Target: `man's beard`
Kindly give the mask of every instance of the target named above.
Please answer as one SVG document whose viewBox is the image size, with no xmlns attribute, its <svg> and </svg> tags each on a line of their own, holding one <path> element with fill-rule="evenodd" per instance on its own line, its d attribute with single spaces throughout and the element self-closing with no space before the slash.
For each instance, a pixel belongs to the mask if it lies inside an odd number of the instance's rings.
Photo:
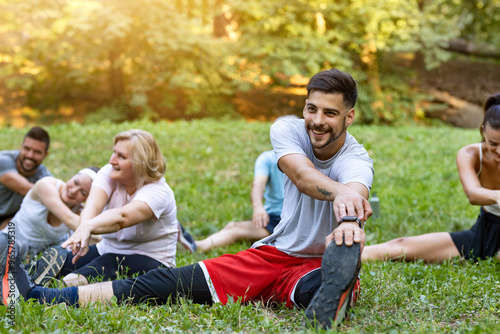
<svg viewBox="0 0 500 334">
<path fill-rule="evenodd" d="M 346 130 L 345 119 L 344 120 L 343 124 L 342 122 L 342 127 L 341 131 L 337 134 L 334 134 L 336 133 L 332 131 L 331 133 L 331 137 L 325 144 L 320 147 L 316 147 L 316 149 L 322 149 L 326 147 L 333 142 L 339 138 Z M 313 128 L 311 128 L 311 131 L 313 131 Z"/>
<path fill-rule="evenodd" d="M 40 163 L 38 163 L 34 160 L 33 159 L 25 158 L 22 160 L 21 160 L 18 158 L 19 165 L 24 172 L 27 173 L 33 172 L 35 170 L 39 167 Z M 34 164 L 32 168 L 30 169 L 25 168 L 24 163 L 25 160 L 29 160 L 33 162 Z"/>
</svg>

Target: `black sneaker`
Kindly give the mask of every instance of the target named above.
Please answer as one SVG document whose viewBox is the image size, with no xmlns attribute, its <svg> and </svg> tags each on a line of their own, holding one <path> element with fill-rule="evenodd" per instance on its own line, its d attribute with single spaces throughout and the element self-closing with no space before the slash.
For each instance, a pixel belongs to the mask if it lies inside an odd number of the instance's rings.
<svg viewBox="0 0 500 334">
<path fill-rule="evenodd" d="M 197 248 L 194 238 L 187 232 L 185 230 L 181 224 L 179 224 L 180 229 L 179 231 L 178 242 L 187 250 L 192 253 L 195 253 Z"/>
<path fill-rule="evenodd" d="M 322 281 L 321 285 L 305 311 L 306 316 L 313 325 L 316 321 L 322 328 L 327 328 L 332 325 L 337 326 L 344 320 L 348 319 L 353 291 L 357 281 L 361 264 L 360 243 L 355 243 L 349 247 L 345 245 L 337 246 L 333 240 L 329 245 L 324 252 L 321 265 Z"/>
<path fill-rule="evenodd" d="M 36 270 L 33 276 L 34 283 L 38 285 L 43 285 L 51 280 L 56 278 L 60 272 L 64 264 L 67 257 L 68 251 L 60 246 L 55 246 L 49 248 L 43 252 L 42 256 L 38 260 L 35 265 Z"/>
<path fill-rule="evenodd" d="M 6 306 L 14 304 L 22 296 L 26 299 L 27 296 L 30 290 L 35 287 L 34 281 L 25 269 L 14 245 L 10 244 L 4 253 L 1 260 L 0 267 L 1 278 L 0 283 L 1 303 Z"/>
</svg>

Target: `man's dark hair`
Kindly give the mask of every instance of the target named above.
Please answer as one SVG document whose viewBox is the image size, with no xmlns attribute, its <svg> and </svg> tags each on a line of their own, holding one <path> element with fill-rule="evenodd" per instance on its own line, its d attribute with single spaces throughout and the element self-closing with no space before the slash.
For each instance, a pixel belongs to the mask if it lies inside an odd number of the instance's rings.
<svg viewBox="0 0 500 334">
<path fill-rule="evenodd" d="M 342 94 L 345 105 L 350 109 L 355 105 L 358 95 L 356 82 L 350 74 L 341 71 L 333 67 L 332 69 L 323 71 L 316 74 L 311 78 L 307 86 L 307 96 L 309 97 L 310 93 L 317 91 L 323 92 L 329 94 L 339 93 Z"/>
<path fill-rule="evenodd" d="M 49 135 L 43 128 L 39 127 L 33 127 L 28 131 L 24 137 L 24 139 L 28 137 L 42 142 L 46 144 L 46 151 L 48 151 L 50 143 L 50 139 Z"/>
</svg>

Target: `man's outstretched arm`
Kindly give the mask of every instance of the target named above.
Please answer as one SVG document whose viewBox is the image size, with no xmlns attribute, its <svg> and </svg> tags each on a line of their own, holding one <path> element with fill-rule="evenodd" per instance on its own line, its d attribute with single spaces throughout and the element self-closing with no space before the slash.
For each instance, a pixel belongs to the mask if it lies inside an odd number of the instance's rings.
<svg viewBox="0 0 500 334">
<path fill-rule="evenodd" d="M 369 193 L 368 189 L 363 185 L 359 183 L 351 183 L 347 185 L 342 184 L 331 179 L 327 176 L 316 169 L 311 161 L 305 156 L 301 154 L 290 154 L 282 157 L 278 163 L 280 168 L 291 180 L 295 184 L 299 191 L 313 198 L 321 200 L 332 201 L 335 214 L 338 221 L 345 215 L 354 216 L 363 221 L 367 219 L 371 214 L 371 209 L 367 200 Z"/>
<path fill-rule="evenodd" d="M 290 154 L 282 157 L 278 163 L 280 168 L 291 180 L 297 187 L 299 191 L 311 197 L 321 200 L 332 201 L 335 216 L 338 222 L 345 216 L 355 216 L 361 221 L 365 221 L 372 213 L 371 207 L 367 200 L 369 193 L 368 189 L 363 184 L 356 182 L 350 183 L 345 185 L 331 179 L 327 176 L 316 169 L 310 160 L 305 156 L 301 154 Z M 344 241 L 349 247 L 353 242 L 360 243 L 363 247 L 365 239 L 365 232 L 355 223 L 346 222 L 339 225 L 326 239 L 326 245 L 335 240 L 336 245 L 341 245 Z"/>
</svg>

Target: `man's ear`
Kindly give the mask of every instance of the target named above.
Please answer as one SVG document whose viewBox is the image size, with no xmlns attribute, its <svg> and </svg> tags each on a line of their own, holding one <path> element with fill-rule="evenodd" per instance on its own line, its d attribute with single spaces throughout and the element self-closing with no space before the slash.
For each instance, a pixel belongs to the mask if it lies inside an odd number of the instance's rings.
<svg viewBox="0 0 500 334">
<path fill-rule="evenodd" d="M 354 108 L 351 108 L 347 113 L 345 120 L 345 125 L 348 126 L 352 125 L 354 121 L 355 117 L 355 112 Z"/>
<path fill-rule="evenodd" d="M 303 110 L 303 117 L 305 117 L 306 109 L 308 101 L 308 98 L 307 100 L 306 98 L 305 103 Z"/>
</svg>

